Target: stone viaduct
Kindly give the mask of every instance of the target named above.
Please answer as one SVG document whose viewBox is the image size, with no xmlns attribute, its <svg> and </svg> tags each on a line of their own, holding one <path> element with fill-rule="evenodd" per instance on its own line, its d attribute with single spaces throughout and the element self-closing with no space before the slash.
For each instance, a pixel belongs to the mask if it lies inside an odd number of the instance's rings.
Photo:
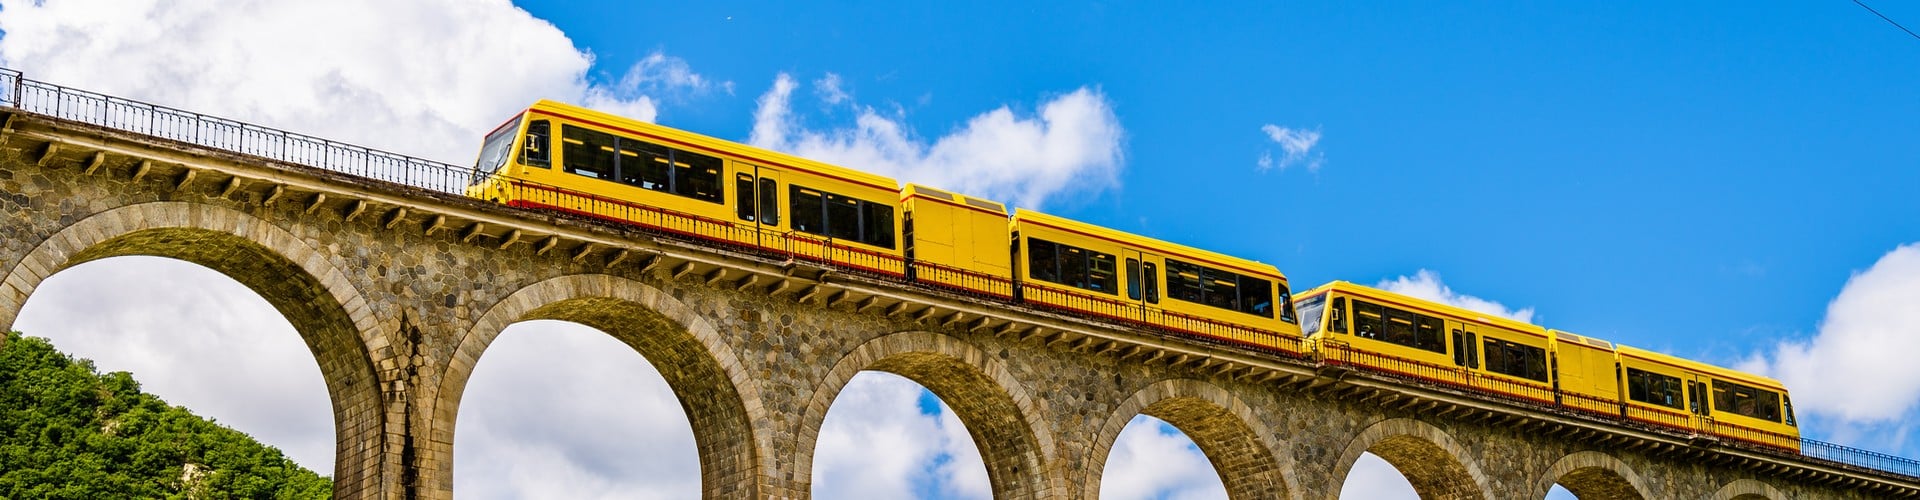
<svg viewBox="0 0 1920 500">
<path fill-rule="evenodd" d="M 384 499 L 451 498 L 455 423 L 468 376 L 504 326 L 536 318 L 583 323 L 618 338 L 655 365 L 673 388 L 693 427 L 707 498 L 808 498 L 815 440 L 830 403 L 853 375 L 866 369 L 890 372 L 917 381 L 948 402 L 978 442 L 996 498 L 1098 498 L 1101 471 L 1118 433 L 1136 414 L 1155 416 L 1184 431 L 1206 453 L 1234 499 L 1333 499 L 1360 453 L 1372 451 L 1401 470 L 1424 499 L 1539 499 L 1557 482 L 1584 499 L 1715 499 L 1876 498 L 1920 496 L 1920 480 L 1827 461 L 1759 453 L 1694 437 L 1649 431 L 1421 386 L 1037 311 L 978 301 L 818 267 L 687 244 L 620 227 L 504 208 L 449 194 L 216 148 L 0 107 L 0 328 L 6 328 L 43 279 L 80 262 L 125 255 L 154 255 L 194 262 L 230 276 L 267 298 L 294 325 L 319 362 L 332 402 L 337 439 L 336 497 Z"/>
</svg>

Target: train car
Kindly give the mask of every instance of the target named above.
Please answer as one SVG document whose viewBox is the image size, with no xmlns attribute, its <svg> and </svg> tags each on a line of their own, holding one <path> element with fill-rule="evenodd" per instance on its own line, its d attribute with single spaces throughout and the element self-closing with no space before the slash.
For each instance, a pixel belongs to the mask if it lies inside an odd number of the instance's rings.
<svg viewBox="0 0 1920 500">
<path fill-rule="evenodd" d="M 1784 386 L 1774 379 L 1627 346 L 1617 348 L 1620 381 L 1625 393 L 1623 412 L 1626 418 L 1659 425 L 1696 430 L 1720 437 L 1789 450 L 1799 450 L 1800 438 L 1790 399 Z"/>
<path fill-rule="evenodd" d="M 1004 204 L 916 184 L 908 184 L 900 196 L 905 218 L 905 255 L 911 264 L 909 272 L 917 281 L 966 292 L 984 294 L 996 298 L 1012 298 L 1010 234 L 1009 217 Z"/>
<path fill-rule="evenodd" d="M 1608 341 L 1558 330 L 1549 330 L 1552 342 L 1549 349 L 1561 404 L 1573 409 L 1593 414 L 1619 416 L 1621 408 L 1620 378 L 1616 375 L 1617 358 L 1614 344 Z"/>
<path fill-rule="evenodd" d="M 1554 375 L 1549 358 L 1552 341 L 1543 327 L 1343 281 L 1336 281 L 1302 293 L 1299 300 L 1306 335 L 1326 363 L 1384 372 L 1547 403 L 1555 403 Z"/>
<path fill-rule="evenodd" d="M 628 223 L 667 233 L 740 245 L 892 275 L 904 275 L 905 269 L 898 210 L 900 187 L 893 179 L 542 99 L 495 129 L 485 140 L 467 195 L 517 207 L 553 210 Z"/>
<path fill-rule="evenodd" d="M 1019 208 L 1011 221 L 1014 268 L 1022 301 L 1136 323 L 1140 323 L 1296 356 L 1305 354 L 1286 279 L 1274 266 L 1143 237 Z"/>
</svg>

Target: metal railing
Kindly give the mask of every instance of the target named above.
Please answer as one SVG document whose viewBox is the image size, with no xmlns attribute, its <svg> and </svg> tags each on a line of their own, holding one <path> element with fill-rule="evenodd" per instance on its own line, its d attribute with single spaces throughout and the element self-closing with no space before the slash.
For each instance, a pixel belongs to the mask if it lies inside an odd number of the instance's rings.
<svg viewBox="0 0 1920 500">
<path fill-rule="evenodd" d="M 27 79 L 18 71 L 0 67 L 0 106 L 224 151 L 448 194 L 462 195 L 475 175 L 472 168 L 397 154 L 203 114 Z M 826 238 L 713 219 L 550 186 L 516 181 L 505 184 L 517 201 L 514 205 L 632 223 L 651 234 L 744 252 L 814 261 L 848 272 L 894 278 L 915 277 L 905 284 L 934 287 L 1012 303 L 1016 286 L 1006 278 L 902 258 L 842 244 Z M 1417 382 L 1451 385 L 1482 397 L 1553 409 L 1566 409 L 1623 422 L 1640 422 L 1673 428 L 1683 418 L 1624 404 L 1618 415 L 1608 410 L 1619 402 L 1556 391 L 1539 385 L 1487 376 L 1353 348 L 1343 343 L 1321 342 L 1315 359 L 1327 365 L 1346 366 Z M 1044 303 L 1163 332 L 1191 334 L 1287 356 L 1310 354 L 1301 339 L 1263 330 L 1056 289 L 1024 287 L 1025 301 Z M 1800 439 L 1799 455 L 1920 479 L 1920 461 L 1811 439 Z M 1718 423 L 1713 431 L 1750 437 L 1749 441 L 1769 443 L 1792 439 L 1787 436 Z M 1789 456 L 1794 453 L 1771 445 L 1755 448 Z"/>
<path fill-rule="evenodd" d="M 1811 439 L 1802 439 L 1800 453 L 1807 457 L 1831 461 L 1920 479 L 1920 461 Z"/>
</svg>

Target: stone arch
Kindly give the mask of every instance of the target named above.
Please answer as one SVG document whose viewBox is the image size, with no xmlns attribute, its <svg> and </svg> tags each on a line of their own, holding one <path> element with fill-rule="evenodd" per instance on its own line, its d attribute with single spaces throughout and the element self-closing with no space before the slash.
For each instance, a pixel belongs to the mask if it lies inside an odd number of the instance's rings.
<svg viewBox="0 0 1920 500">
<path fill-rule="evenodd" d="M 1362 453 L 1372 452 L 1399 470 L 1423 499 L 1471 499 L 1482 500 L 1493 498 L 1487 479 L 1467 450 L 1442 430 L 1428 423 L 1406 418 L 1393 418 L 1373 424 L 1351 440 L 1336 464 L 1329 498 L 1338 498 L 1340 485 L 1344 484 L 1347 475 Z"/>
<path fill-rule="evenodd" d="M 1291 457 L 1274 451 L 1287 449 L 1274 439 L 1276 435 L 1256 416 L 1252 407 L 1230 392 L 1213 384 L 1193 379 L 1168 379 L 1146 386 L 1121 403 L 1098 431 L 1095 446 L 1090 452 L 1082 496 L 1089 499 L 1099 498 L 1100 482 L 1105 463 L 1118 436 L 1135 415 L 1146 415 L 1160 419 L 1181 430 L 1201 449 L 1223 481 L 1230 499 L 1270 499 L 1293 498 L 1289 485 L 1293 484 Z"/>
<path fill-rule="evenodd" d="M 507 326 L 522 321 L 544 319 L 570 321 L 598 329 L 628 345 L 655 366 L 677 396 L 692 425 L 702 473 L 702 488 L 706 498 L 762 497 L 767 493 L 759 491 L 775 468 L 767 452 L 772 442 L 752 424 L 767 417 L 757 384 L 745 371 L 738 357 L 711 322 L 671 295 L 638 281 L 600 274 L 559 276 L 522 287 L 489 307 L 459 339 L 438 383 L 420 398 L 430 419 L 431 461 L 421 465 L 430 498 L 452 498 L 453 441 L 460 400 L 473 370 L 484 351 Z"/>
<path fill-rule="evenodd" d="M 1567 455 L 1559 460 L 1535 482 L 1535 498 L 1544 498 L 1556 482 L 1581 499 L 1586 500 L 1643 500 L 1652 497 L 1644 481 L 1631 467 L 1611 455 L 1596 451 L 1581 451 Z"/>
<path fill-rule="evenodd" d="M 1780 500 L 1788 498 L 1783 492 L 1766 483 L 1752 479 L 1738 479 L 1723 486 L 1710 497 L 1711 500 Z"/>
<path fill-rule="evenodd" d="M 994 498 L 1015 499 L 1054 497 L 1067 490 L 1064 482 L 1053 469 L 1056 445 L 1042 418 L 1040 402 L 994 357 L 972 345 L 948 335 L 918 331 L 889 334 L 866 342 L 842 357 L 815 386 L 795 436 L 794 481 L 801 492 L 810 492 L 813 455 L 818 435 L 830 405 L 853 376 L 864 370 L 882 371 L 907 377 L 938 395 L 966 425 L 985 462 Z"/>
<path fill-rule="evenodd" d="M 260 295 L 288 319 L 316 357 L 332 402 L 336 440 L 335 493 L 343 497 L 380 495 L 384 467 L 386 414 L 376 367 L 392 369 L 393 353 L 368 301 L 327 256 L 284 229 L 252 215 L 224 207 L 181 202 L 151 202 L 110 209 L 72 223 L 41 242 L 8 271 L 0 286 L 0 328 L 10 328 L 30 293 L 49 276 L 74 265 L 112 257 L 142 255 L 173 258 L 201 265 L 234 279 Z"/>
</svg>

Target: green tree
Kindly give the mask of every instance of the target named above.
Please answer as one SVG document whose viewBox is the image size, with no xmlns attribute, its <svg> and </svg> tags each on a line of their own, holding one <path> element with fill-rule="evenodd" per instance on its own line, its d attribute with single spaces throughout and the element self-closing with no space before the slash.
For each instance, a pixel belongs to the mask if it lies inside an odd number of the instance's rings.
<svg viewBox="0 0 1920 500">
<path fill-rule="evenodd" d="M 245 434 L 201 418 L 141 391 L 139 383 L 127 372 L 100 374 L 90 361 L 62 354 L 48 340 L 9 332 L 0 343 L 0 499 L 237 498 L 268 499 L 330 498 L 331 480 L 293 462 L 275 448 L 261 444 Z"/>
</svg>

